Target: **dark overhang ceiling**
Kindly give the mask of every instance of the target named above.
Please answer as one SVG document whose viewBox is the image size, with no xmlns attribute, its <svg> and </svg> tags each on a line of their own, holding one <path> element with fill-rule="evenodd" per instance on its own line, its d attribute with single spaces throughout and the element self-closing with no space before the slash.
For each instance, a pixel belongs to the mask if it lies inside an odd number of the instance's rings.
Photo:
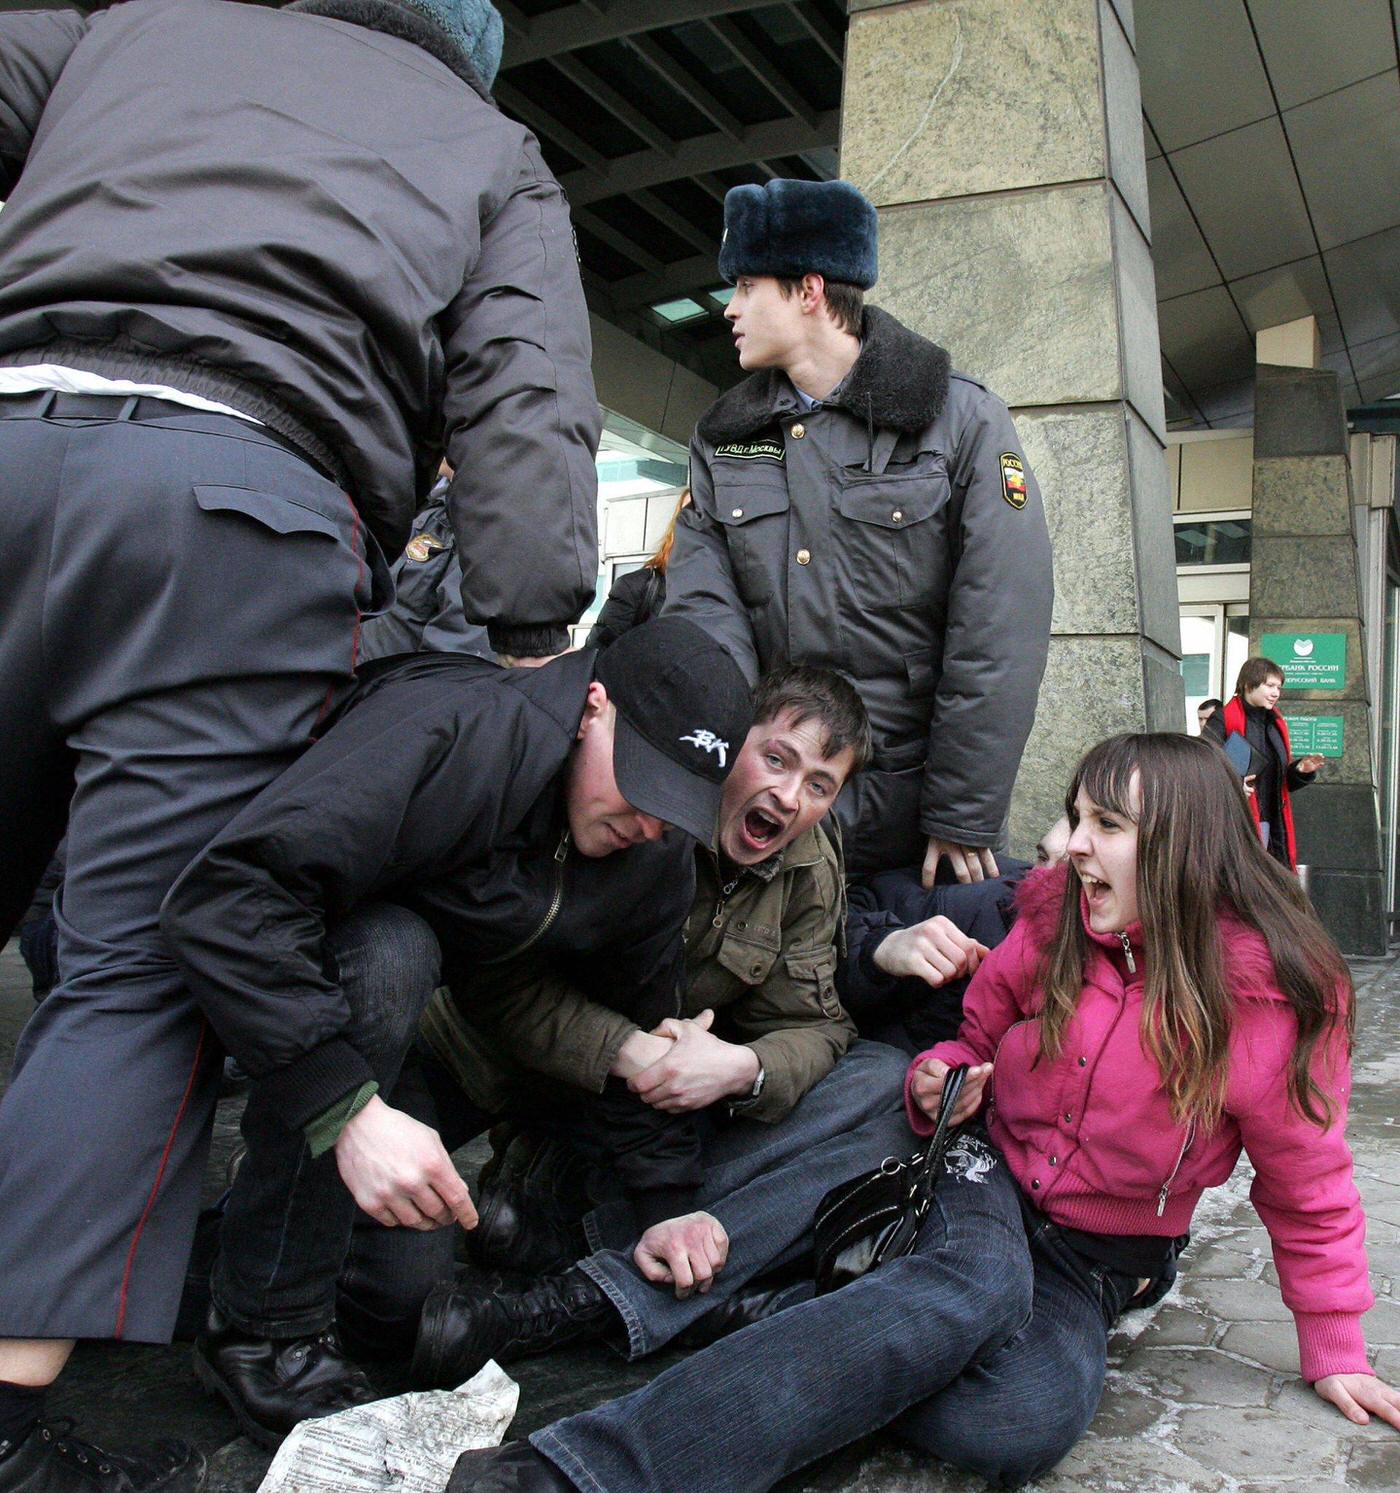
<svg viewBox="0 0 1400 1493">
<path fill-rule="evenodd" d="M 1251 419 L 1255 331 L 1308 314 L 1319 317 L 1324 364 L 1340 373 L 1347 402 L 1362 403 L 1400 393 L 1400 84 L 1396 0 L 1137 0 L 1135 10 L 1168 412 L 1175 425 L 1231 425 Z M 737 372 L 713 292 L 723 193 L 728 186 L 780 174 L 819 178 L 836 174 L 844 19 L 841 0 L 610 0 L 506 0 L 507 40 L 499 100 L 537 131 L 574 204 L 588 293 L 598 314 L 658 345 L 721 385 Z"/>
<path fill-rule="evenodd" d="M 1258 329 L 1313 313 L 1319 320 L 1325 365 L 1339 373 L 1348 404 L 1375 403 L 1400 391 L 1400 0 L 1136 0 L 1135 12 L 1168 418 L 1176 425 L 1233 425 L 1252 418 L 1253 335 Z M 821 179 L 836 175 L 846 4 L 836 0 L 495 0 L 506 21 L 506 48 L 496 94 L 502 106 L 534 130 L 572 201 L 587 291 L 593 310 L 722 385 L 736 377 L 715 268 L 726 189 L 780 175 Z M 23 8 L 45 0 L 0 0 L 0 8 Z"/>
</svg>

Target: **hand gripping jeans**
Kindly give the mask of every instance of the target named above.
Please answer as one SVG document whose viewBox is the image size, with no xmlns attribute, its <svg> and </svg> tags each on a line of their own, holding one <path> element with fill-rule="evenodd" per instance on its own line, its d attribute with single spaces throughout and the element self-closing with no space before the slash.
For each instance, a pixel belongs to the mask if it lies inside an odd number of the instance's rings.
<svg viewBox="0 0 1400 1493">
<path fill-rule="evenodd" d="M 1102 1390 L 1107 1329 L 1133 1284 L 1078 1259 L 1044 1219 L 1023 1221 L 1018 1187 L 985 1136 L 973 1130 L 953 1145 L 916 1251 L 831 1295 L 796 1305 L 690 1357 L 635 1393 L 543 1428 L 530 1441 L 581 1489 L 601 1493 L 684 1488 L 687 1493 L 729 1493 L 767 1489 L 789 1472 L 893 1421 L 903 1437 L 934 1455 L 1012 1488 L 1058 1462 L 1090 1421 Z"/>
</svg>

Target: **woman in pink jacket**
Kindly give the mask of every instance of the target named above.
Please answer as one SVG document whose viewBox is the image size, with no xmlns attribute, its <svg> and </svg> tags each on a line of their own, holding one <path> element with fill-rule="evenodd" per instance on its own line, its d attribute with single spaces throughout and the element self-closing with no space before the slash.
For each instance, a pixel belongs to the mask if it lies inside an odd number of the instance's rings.
<svg viewBox="0 0 1400 1493">
<path fill-rule="evenodd" d="M 906 1084 L 914 1129 L 928 1134 L 950 1064 L 971 1064 L 955 1120 L 982 1112 L 989 1138 L 1019 1185 L 1036 1285 L 1031 1321 L 955 1399 L 942 1395 L 905 1417 L 903 1429 L 936 1453 L 951 1410 L 997 1424 L 1001 1399 L 1023 1395 L 1032 1383 L 1072 1385 L 1038 1408 L 1052 1423 L 1038 1439 L 1052 1466 L 1088 1424 L 1102 1389 L 1107 1330 L 1115 1310 L 1144 1297 L 1166 1273 L 1203 1189 L 1226 1181 L 1244 1149 L 1256 1169 L 1250 1197 L 1270 1235 L 1283 1298 L 1295 1317 L 1302 1373 L 1319 1395 L 1359 1424 L 1375 1413 L 1400 1428 L 1400 1395 L 1373 1376 L 1359 1319 L 1372 1302 L 1364 1245 L 1365 1223 L 1344 1138 L 1354 993 L 1345 965 L 1294 881 L 1261 850 L 1230 771 L 1209 747 L 1183 736 L 1114 737 L 1087 754 L 1069 790 L 1069 866 L 1032 876 L 1023 887 L 1020 919 L 969 986 L 960 1036 L 915 1059 Z M 1091 1289 L 1065 1292 L 1084 1264 Z"/>
</svg>

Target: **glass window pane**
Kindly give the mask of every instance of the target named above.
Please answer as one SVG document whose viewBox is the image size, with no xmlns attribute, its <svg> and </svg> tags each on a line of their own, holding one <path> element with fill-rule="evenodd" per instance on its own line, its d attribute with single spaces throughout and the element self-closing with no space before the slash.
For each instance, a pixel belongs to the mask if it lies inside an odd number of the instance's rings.
<svg viewBox="0 0 1400 1493">
<path fill-rule="evenodd" d="M 1176 563 L 1180 566 L 1247 564 L 1250 559 L 1251 522 L 1247 517 L 1215 520 L 1188 520 L 1175 524 Z"/>
</svg>

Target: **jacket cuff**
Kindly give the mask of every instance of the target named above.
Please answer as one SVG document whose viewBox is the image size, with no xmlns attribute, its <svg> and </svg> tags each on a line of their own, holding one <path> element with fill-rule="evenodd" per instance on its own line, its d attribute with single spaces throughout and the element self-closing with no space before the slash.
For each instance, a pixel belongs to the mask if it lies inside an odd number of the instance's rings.
<svg viewBox="0 0 1400 1493">
<path fill-rule="evenodd" d="M 912 1080 L 921 1063 L 934 1055 L 934 1049 L 928 1049 L 914 1057 L 906 1071 L 904 1087 L 904 1097 L 907 1116 L 912 1129 L 920 1137 L 932 1135 L 936 1127 L 936 1123 L 927 1117 L 914 1099 L 912 1092 Z"/>
<path fill-rule="evenodd" d="M 290 1130 L 302 1130 L 339 1101 L 375 1078 L 362 1055 L 346 1040 L 336 1037 L 314 1048 L 259 1080 L 262 1094 L 284 1125 Z"/>
<path fill-rule="evenodd" d="M 639 1234 L 656 1224 L 695 1211 L 695 1189 L 682 1187 L 662 1187 L 637 1191 L 630 1196 L 638 1227 Z"/>
<path fill-rule="evenodd" d="M 999 832 L 986 833 L 974 831 L 965 826 L 941 822 L 921 813 L 920 820 L 920 831 L 925 837 L 936 838 L 974 848 L 995 850 L 1000 836 Z"/>
<path fill-rule="evenodd" d="M 517 657 L 541 657 L 558 655 L 568 650 L 570 641 L 568 627 L 561 624 L 518 625 L 501 625 L 488 623 L 487 630 L 489 643 L 496 653 Z"/>
<path fill-rule="evenodd" d="M 372 1079 L 338 1101 L 327 1110 L 304 1126 L 303 1130 L 311 1156 L 316 1159 L 336 1144 L 345 1127 L 369 1102 L 378 1093 L 379 1085 Z"/>
<path fill-rule="evenodd" d="M 1294 1312 L 1298 1338 L 1301 1376 L 1309 1384 L 1329 1375 L 1347 1373 L 1375 1375 L 1367 1359 L 1366 1347 L 1359 1314 L 1344 1312 Z"/>
<path fill-rule="evenodd" d="M 863 993 L 869 998 L 881 998 L 893 994 L 901 977 L 884 972 L 875 962 L 875 954 L 886 939 L 898 929 L 891 927 L 878 931 L 878 937 L 873 933 L 866 938 L 859 952 L 857 963 L 858 972 L 863 984 Z"/>
</svg>

